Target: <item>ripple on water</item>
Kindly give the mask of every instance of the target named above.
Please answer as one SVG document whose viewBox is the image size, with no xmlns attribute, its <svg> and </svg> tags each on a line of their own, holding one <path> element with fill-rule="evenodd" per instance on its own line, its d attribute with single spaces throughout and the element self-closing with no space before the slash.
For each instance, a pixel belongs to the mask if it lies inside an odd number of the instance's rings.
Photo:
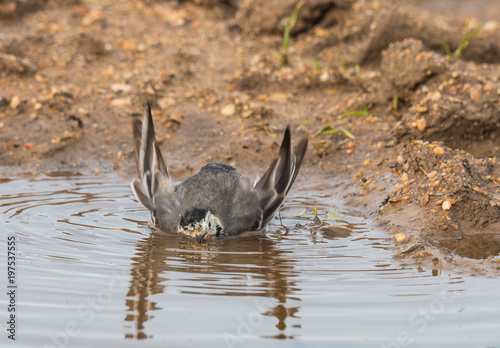
<svg viewBox="0 0 500 348">
<path fill-rule="evenodd" d="M 493 278 L 469 277 L 401 265 L 392 258 L 393 244 L 391 236 L 373 227 L 361 211 L 344 207 L 332 194 L 339 188 L 322 185 L 295 187 L 281 211 L 281 219 L 273 219 L 267 233 L 255 233 L 199 245 L 193 240 L 147 226 L 148 213 L 133 197 L 127 181 L 116 176 L 89 176 L 58 172 L 34 178 L 5 178 L 0 181 L 0 210 L 5 233 L 17 236 L 19 301 L 20 338 L 28 345 L 54 344 L 54 337 L 77 346 L 104 345 L 142 347 L 146 339 L 150 343 L 168 342 L 175 346 L 183 345 L 244 346 L 314 345 L 333 342 L 342 345 L 403 347 L 402 336 L 417 345 L 462 347 L 495 345 L 499 343 L 500 307 L 491 305 L 500 299 L 499 280 Z M 332 210 L 329 227 L 322 230 L 312 227 L 314 205 L 322 219 Z M 66 327 L 69 323 L 76 328 L 73 337 L 67 337 Z M 2 265 L 6 262 L 6 255 L 0 252 Z"/>
</svg>

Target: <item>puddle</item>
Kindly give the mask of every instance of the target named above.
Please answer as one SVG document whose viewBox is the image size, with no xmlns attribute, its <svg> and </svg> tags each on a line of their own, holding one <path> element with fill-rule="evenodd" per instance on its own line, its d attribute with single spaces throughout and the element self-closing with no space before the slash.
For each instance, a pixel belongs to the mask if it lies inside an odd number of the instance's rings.
<svg viewBox="0 0 500 348">
<path fill-rule="evenodd" d="M 202 246 L 185 237 L 154 230 L 147 225 L 148 213 L 134 198 L 127 181 L 118 177 L 55 174 L 30 178 L 5 178 L 0 181 L 0 219 L 2 226 L 1 249 L 7 250 L 7 236 L 14 235 L 17 241 L 18 328 L 16 344 L 47 347 L 92 346 L 141 347 L 145 346 L 290 347 L 329 346 L 333 343 L 342 346 L 398 347 L 419 346 L 487 347 L 500 345 L 500 279 L 459 275 L 435 270 L 404 266 L 392 258 L 392 237 L 374 228 L 360 212 L 346 208 L 330 194 L 335 188 L 296 185 L 282 210 L 283 224 L 291 228 L 287 235 L 279 220 L 273 220 L 267 233 L 216 241 Z M 339 213 L 333 227 L 312 235 L 308 229 L 292 227 L 312 223 L 314 205 L 322 218 L 330 209 Z M 0 342 L 7 343 L 7 296 L 1 295 L 2 331 Z M 6 282 L 6 253 L 1 251 L 2 285 Z"/>
</svg>

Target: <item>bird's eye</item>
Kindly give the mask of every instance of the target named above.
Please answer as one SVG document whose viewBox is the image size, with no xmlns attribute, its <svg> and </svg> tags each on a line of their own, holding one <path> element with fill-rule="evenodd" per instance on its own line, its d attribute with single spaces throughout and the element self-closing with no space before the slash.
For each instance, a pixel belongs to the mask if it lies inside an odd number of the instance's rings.
<svg viewBox="0 0 500 348">
<path fill-rule="evenodd" d="M 208 227 L 211 228 L 212 226 L 211 222 L 209 222 Z"/>
</svg>

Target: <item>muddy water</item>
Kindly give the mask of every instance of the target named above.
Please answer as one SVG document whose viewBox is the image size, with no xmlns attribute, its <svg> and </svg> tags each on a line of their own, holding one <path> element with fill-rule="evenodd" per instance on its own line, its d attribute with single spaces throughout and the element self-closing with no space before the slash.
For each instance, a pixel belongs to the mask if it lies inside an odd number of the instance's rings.
<svg viewBox="0 0 500 348">
<path fill-rule="evenodd" d="M 322 217 L 331 209 L 340 214 L 334 223 L 352 229 L 352 234 L 340 229 L 312 235 L 308 228 L 291 228 L 287 235 L 277 219 L 273 221 L 266 235 L 257 234 L 199 245 L 187 238 L 162 232 L 147 226 L 148 213 L 135 201 L 126 180 L 117 177 L 70 176 L 56 173 L 39 177 L 3 179 L 0 184 L 1 258 L 1 347 L 13 345 L 7 338 L 6 253 L 8 236 L 15 236 L 17 248 L 16 347 L 152 346 L 277 347 L 349 346 L 384 347 L 433 346 L 473 347 L 500 346 L 500 279 L 467 276 L 404 265 L 393 258 L 391 236 L 374 228 L 361 213 L 345 207 L 331 195 L 335 187 L 297 185 L 282 211 L 283 224 L 288 227 L 311 224 L 314 204 Z"/>
</svg>

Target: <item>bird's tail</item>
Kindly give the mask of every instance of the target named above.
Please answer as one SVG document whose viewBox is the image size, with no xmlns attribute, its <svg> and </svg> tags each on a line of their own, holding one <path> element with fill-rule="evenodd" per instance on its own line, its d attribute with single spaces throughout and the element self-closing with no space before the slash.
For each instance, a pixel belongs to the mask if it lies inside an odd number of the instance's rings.
<svg viewBox="0 0 500 348">
<path fill-rule="evenodd" d="M 136 118 L 133 123 L 133 134 L 135 146 L 135 154 L 136 164 L 139 176 L 132 181 L 131 186 L 136 198 L 147 208 L 151 211 L 153 218 L 155 212 L 154 197 L 161 187 L 165 187 L 165 185 L 171 185 L 167 167 L 165 163 L 155 138 L 155 132 L 149 103 L 146 104 L 142 122 Z"/>
<path fill-rule="evenodd" d="M 277 158 L 271 164 L 266 172 L 255 185 L 259 198 L 259 205 L 262 210 L 263 214 L 262 222 L 260 228 L 264 228 L 281 205 L 285 197 L 296 178 L 303 160 L 308 144 L 308 137 L 302 138 L 292 153 L 291 137 L 289 127 L 287 127 L 284 136 Z"/>
</svg>

